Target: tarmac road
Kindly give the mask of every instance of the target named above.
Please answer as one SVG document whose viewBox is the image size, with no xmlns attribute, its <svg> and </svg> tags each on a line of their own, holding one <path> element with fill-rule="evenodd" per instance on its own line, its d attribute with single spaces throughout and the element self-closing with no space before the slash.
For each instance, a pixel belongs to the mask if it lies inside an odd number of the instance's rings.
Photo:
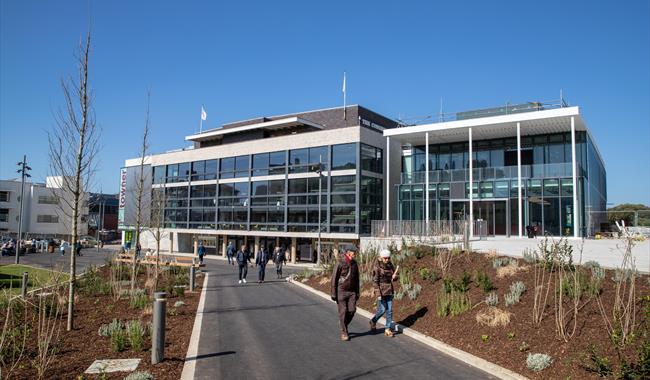
<svg viewBox="0 0 650 380">
<path fill-rule="evenodd" d="M 54 253 L 30 253 L 20 256 L 19 261 L 20 264 L 32 266 L 44 269 L 52 269 L 65 272 L 69 272 L 70 264 L 70 249 L 67 250 L 65 256 L 60 254 L 57 247 Z M 109 257 L 114 254 L 119 250 L 119 246 L 106 246 L 98 251 L 97 248 L 83 248 L 81 252 L 82 256 L 76 257 L 76 268 L 77 274 L 81 274 L 90 266 L 97 266 L 105 264 Z M 0 265 L 7 265 L 15 263 L 15 256 L 4 256 L 0 258 Z"/>
<path fill-rule="evenodd" d="M 383 330 L 370 334 L 367 319 L 356 315 L 350 327 L 350 342 L 340 342 L 336 305 L 275 277 L 275 268 L 272 263 L 267 266 L 266 283 L 257 284 L 257 268 L 249 267 L 248 284 L 237 285 L 237 268 L 221 262 L 208 262 L 209 277 L 195 372 L 195 379 L 376 379 L 485 379 L 494 378 L 487 374 L 419 343 L 401 334 L 393 338 L 384 337 Z"/>
</svg>

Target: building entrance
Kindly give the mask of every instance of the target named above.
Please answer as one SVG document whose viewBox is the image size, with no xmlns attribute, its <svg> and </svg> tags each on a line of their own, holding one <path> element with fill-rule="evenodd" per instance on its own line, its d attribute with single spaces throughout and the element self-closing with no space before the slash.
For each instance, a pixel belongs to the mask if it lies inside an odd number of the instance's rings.
<svg viewBox="0 0 650 380">
<path fill-rule="evenodd" d="M 508 205 L 508 201 L 504 199 L 502 200 L 473 200 L 473 217 L 475 221 L 482 220 L 487 223 L 487 234 L 492 236 L 499 235 L 507 235 L 509 230 Z M 469 200 L 452 200 L 452 216 L 453 220 L 461 220 L 469 218 Z"/>
</svg>

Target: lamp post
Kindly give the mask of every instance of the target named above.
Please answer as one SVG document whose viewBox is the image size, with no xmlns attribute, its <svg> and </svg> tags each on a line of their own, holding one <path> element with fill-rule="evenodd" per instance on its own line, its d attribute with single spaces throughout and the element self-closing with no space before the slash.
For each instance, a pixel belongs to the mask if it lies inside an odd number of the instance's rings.
<svg viewBox="0 0 650 380">
<path fill-rule="evenodd" d="M 24 155 L 22 162 L 18 162 L 17 164 L 20 168 L 16 171 L 21 174 L 21 188 L 20 205 L 18 227 L 18 237 L 17 241 L 16 250 L 15 264 L 19 264 L 19 259 L 20 253 L 22 246 L 21 242 L 22 234 L 22 223 L 23 205 L 24 191 L 25 177 L 30 177 L 32 176 L 26 172 L 32 169 L 28 166 L 26 160 L 26 155 Z"/>
</svg>

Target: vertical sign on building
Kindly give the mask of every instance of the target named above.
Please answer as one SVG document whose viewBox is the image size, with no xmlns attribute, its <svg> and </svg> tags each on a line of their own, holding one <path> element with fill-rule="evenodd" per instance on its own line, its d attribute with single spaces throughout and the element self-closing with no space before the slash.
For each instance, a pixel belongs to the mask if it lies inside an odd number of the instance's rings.
<svg viewBox="0 0 650 380">
<path fill-rule="evenodd" d="M 125 229 L 124 222 L 125 216 L 126 192 L 126 187 L 127 171 L 125 167 L 120 170 L 120 187 L 119 200 L 118 223 L 118 229 Z"/>
</svg>

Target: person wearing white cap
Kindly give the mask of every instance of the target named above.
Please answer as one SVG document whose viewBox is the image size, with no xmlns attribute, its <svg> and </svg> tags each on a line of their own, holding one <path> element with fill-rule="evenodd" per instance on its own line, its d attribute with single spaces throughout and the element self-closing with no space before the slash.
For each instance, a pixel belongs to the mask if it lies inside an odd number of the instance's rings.
<svg viewBox="0 0 650 380">
<path fill-rule="evenodd" d="M 397 272 L 390 260 L 390 251 L 386 249 L 380 251 L 379 258 L 373 269 L 373 282 L 374 290 L 377 295 L 377 309 L 375 315 L 370 321 L 370 327 L 371 331 L 375 331 L 377 321 L 385 314 L 386 316 L 385 335 L 389 337 L 393 337 L 393 332 L 394 324 L 392 318 L 392 305 L 394 289 L 392 283 L 398 279 Z"/>
</svg>

